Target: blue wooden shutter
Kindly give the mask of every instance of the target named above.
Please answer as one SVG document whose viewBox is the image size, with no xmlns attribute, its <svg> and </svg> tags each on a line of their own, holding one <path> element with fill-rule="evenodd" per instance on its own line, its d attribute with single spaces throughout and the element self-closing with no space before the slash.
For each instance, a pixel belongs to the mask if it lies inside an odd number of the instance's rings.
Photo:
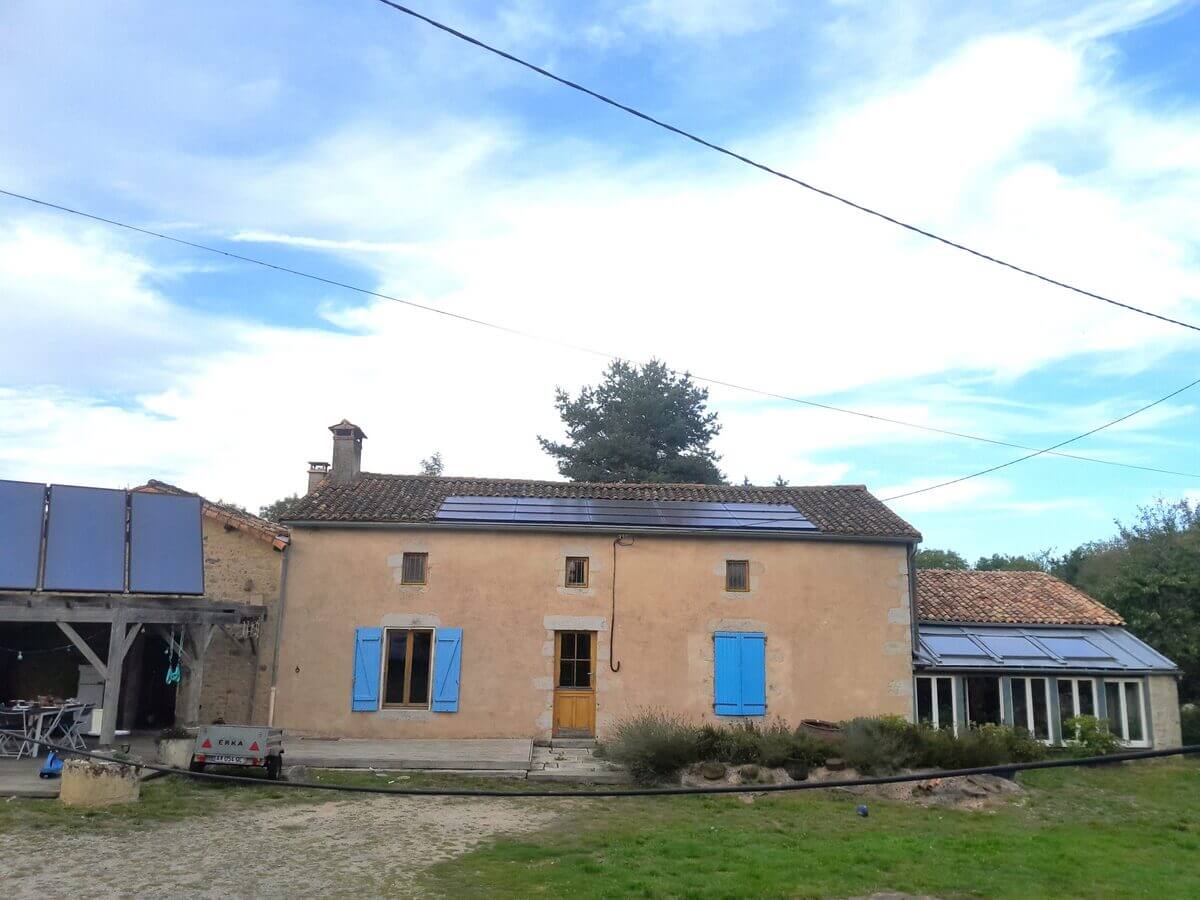
<svg viewBox="0 0 1200 900">
<path fill-rule="evenodd" d="M 352 694 L 352 711 L 375 711 L 379 709 L 380 692 L 382 628 L 357 628 L 356 634 L 353 687 Z"/>
<path fill-rule="evenodd" d="M 719 632 L 714 635 L 714 710 L 719 715 L 740 715 L 741 710 L 739 634 Z"/>
<path fill-rule="evenodd" d="M 764 715 L 766 711 L 765 676 L 765 633 L 745 633 L 740 635 L 741 683 L 742 715 Z"/>
<path fill-rule="evenodd" d="M 719 715 L 764 715 L 766 710 L 765 681 L 765 633 L 717 632 L 714 636 L 714 711 Z"/>
<path fill-rule="evenodd" d="M 431 709 L 435 712 L 458 712 L 461 660 L 462 628 L 437 628 L 436 635 L 434 692 Z"/>
</svg>

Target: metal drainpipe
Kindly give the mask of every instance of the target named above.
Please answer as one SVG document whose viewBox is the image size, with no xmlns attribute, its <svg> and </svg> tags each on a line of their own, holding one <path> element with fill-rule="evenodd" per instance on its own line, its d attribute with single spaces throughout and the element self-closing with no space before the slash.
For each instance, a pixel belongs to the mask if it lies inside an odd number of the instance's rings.
<svg viewBox="0 0 1200 900">
<path fill-rule="evenodd" d="M 913 689 L 912 708 L 912 722 L 917 719 L 914 663 L 916 659 L 918 644 L 918 630 L 916 584 L 916 565 L 917 543 L 913 542 L 908 545 L 907 559 L 909 604 L 910 608 L 910 639 L 911 643 L 910 664 L 910 682 Z"/>
<path fill-rule="evenodd" d="M 291 543 L 282 551 L 283 557 L 281 565 L 281 579 L 277 621 L 271 672 L 267 726 L 273 726 L 274 713 L 277 689 L 278 668 L 286 605 L 286 595 L 288 564 L 290 557 Z"/>
</svg>

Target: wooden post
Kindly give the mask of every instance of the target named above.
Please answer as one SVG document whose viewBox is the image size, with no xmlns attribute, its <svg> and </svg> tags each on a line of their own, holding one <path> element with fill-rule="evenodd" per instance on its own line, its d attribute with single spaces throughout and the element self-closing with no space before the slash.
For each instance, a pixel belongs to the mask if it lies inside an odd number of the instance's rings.
<svg viewBox="0 0 1200 900">
<path fill-rule="evenodd" d="M 184 661 L 189 673 L 187 695 L 185 699 L 183 716 L 185 725 L 190 726 L 199 724 L 200 709 L 204 670 L 204 658 L 215 629 L 214 625 L 206 623 L 187 626 L 187 633 L 192 645 L 190 659 L 185 655 Z"/>
<path fill-rule="evenodd" d="M 125 618 L 119 614 L 115 614 L 110 626 L 109 644 L 105 667 L 105 678 L 103 698 L 103 711 L 100 740 L 100 747 L 111 748 L 114 743 L 124 655 L 127 648 L 127 639 Z"/>
</svg>

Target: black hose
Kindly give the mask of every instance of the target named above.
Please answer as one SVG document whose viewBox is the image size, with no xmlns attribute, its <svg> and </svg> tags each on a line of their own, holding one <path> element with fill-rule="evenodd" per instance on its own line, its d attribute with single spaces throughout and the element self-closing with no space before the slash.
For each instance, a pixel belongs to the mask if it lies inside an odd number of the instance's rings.
<svg viewBox="0 0 1200 900">
<path fill-rule="evenodd" d="M 42 739 L 33 743 L 49 747 L 59 753 L 136 766 L 146 769 L 198 779 L 255 785 L 387 795 L 513 798 L 597 798 L 766 793 L 854 787 L 918 781 L 983 774 L 1007 776 L 1019 771 L 1098 765 L 1200 753 L 1200 744 L 1162 750 L 1151 750 L 1084 758 L 1050 760 L 918 773 L 913 773 L 819 782 L 803 782 L 781 785 L 731 785 L 707 787 L 676 787 L 568 792 L 539 790 L 516 792 L 470 789 L 391 788 L 302 782 L 280 781 L 186 770 L 154 764 L 115 759 L 98 753 L 60 746 Z M 21 732 L 0 730 L 0 734 L 24 738 Z"/>
</svg>

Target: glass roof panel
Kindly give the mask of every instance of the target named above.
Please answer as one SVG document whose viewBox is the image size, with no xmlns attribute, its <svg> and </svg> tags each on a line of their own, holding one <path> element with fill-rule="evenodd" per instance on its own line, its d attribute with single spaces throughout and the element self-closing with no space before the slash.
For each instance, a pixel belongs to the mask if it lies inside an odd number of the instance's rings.
<svg viewBox="0 0 1200 900">
<path fill-rule="evenodd" d="M 1107 653 L 1085 638 L 1081 637 L 1048 637 L 1042 639 L 1043 643 L 1054 653 L 1062 657 L 1070 659 L 1112 659 L 1111 654 Z"/>
<path fill-rule="evenodd" d="M 1024 637 L 1012 636 L 980 635 L 981 639 L 988 648 L 997 655 L 1006 658 L 1037 658 L 1044 659 L 1049 658 L 1045 652 L 1031 641 Z"/>
<path fill-rule="evenodd" d="M 928 647 L 938 656 L 971 656 L 986 657 L 985 652 L 966 636 L 942 635 L 930 635 L 923 638 Z"/>
</svg>

